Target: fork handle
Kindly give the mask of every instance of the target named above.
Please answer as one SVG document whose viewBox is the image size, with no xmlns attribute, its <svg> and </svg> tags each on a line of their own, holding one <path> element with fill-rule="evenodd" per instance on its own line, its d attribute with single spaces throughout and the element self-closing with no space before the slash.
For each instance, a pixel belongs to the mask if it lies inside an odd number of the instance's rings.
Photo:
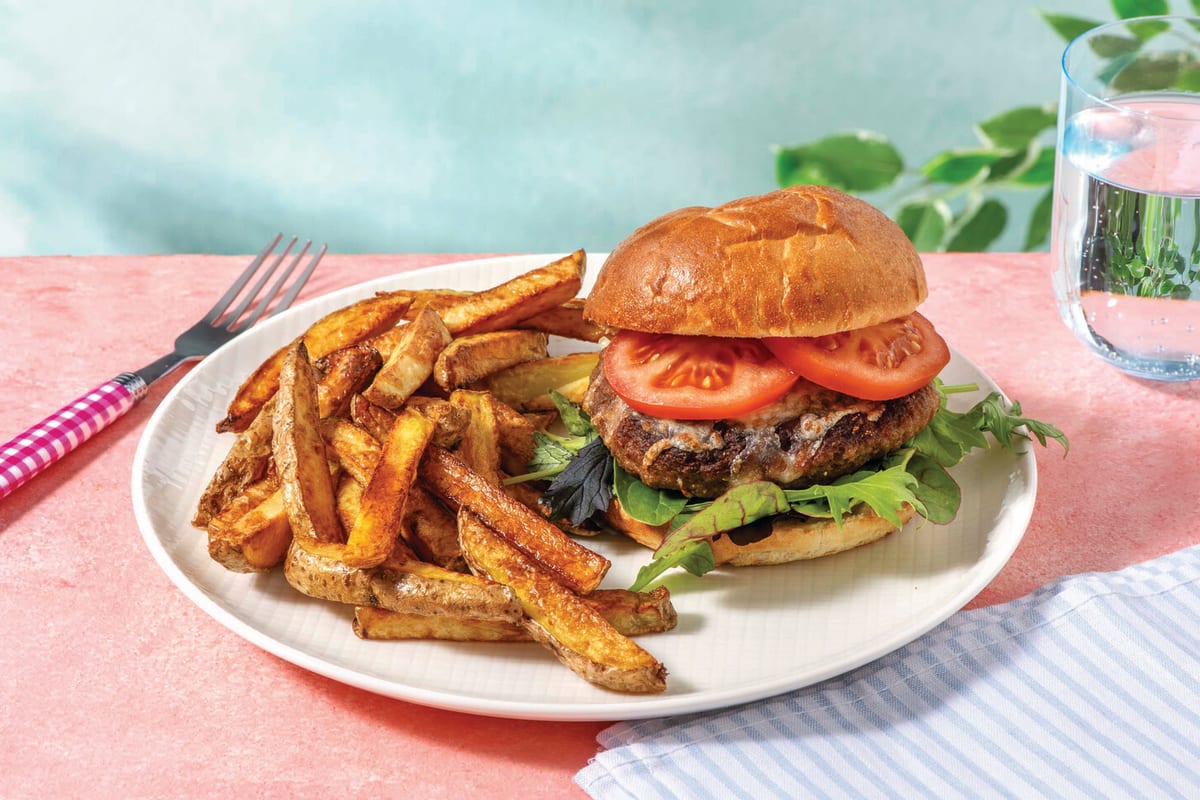
<svg viewBox="0 0 1200 800">
<path fill-rule="evenodd" d="M 126 372 L 95 388 L 59 410 L 0 447 L 0 500 L 126 413 L 147 394 L 148 387 L 145 381 L 134 373 Z"/>
</svg>

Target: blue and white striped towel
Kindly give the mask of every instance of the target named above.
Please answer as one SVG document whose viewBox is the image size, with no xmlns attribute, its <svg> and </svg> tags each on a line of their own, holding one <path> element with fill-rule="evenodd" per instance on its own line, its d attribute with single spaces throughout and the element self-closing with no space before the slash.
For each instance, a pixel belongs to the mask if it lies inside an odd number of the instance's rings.
<svg viewBox="0 0 1200 800">
<path fill-rule="evenodd" d="M 1200 547 L 1194 547 L 1113 573 L 1096 573 L 1065 578 L 1011 603 L 961 612 L 903 649 L 845 675 L 802 690 L 723 711 L 614 725 L 599 735 L 603 749 L 574 779 L 593 798 L 958 798 L 1139 798 L 1200 797 Z"/>
</svg>

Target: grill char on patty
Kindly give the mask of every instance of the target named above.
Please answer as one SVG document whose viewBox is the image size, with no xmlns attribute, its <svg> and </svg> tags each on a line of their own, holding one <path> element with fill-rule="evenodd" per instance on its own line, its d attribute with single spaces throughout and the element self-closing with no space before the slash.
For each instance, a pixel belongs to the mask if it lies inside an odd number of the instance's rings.
<svg viewBox="0 0 1200 800">
<path fill-rule="evenodd" d="M 603 375 L 603 353 L 583 403 L 595 428 L 619 465 L 650 487 L 677 490 L 695 497 L 716 497 L 734 485 L 766 479 L 790 489 L 828 482 L 896 450 L 929 423 L 939 407 L 939 396 L 932 384 L 900 398 L 882 402 L 862 400 L 827 390 L 801 379 L 787 395 L 769 406 L 739 418 L 714 421 L 682 421 L 662 419 L 636 412 L 615 394 Z"/>
</svg>

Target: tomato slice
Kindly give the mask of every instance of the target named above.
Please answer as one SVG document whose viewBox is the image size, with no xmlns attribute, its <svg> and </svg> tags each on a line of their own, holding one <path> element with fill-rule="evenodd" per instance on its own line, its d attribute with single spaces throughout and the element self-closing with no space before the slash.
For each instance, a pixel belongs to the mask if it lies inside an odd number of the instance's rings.
<svg viewBox="0 0 1200 800">
<path fill-rule="evenodd" d="M 672 335 L 622 331 L 613 337 L 605 352 L 603 373 L 615 393 L 637 411 L 657 417 L 688 420 L 713 420 L 739 416 L 771 403 L 785 394 L 797 380 L 797 375 L 784 365 L 757 339 Z"/>
<path fill-rule="evenodd" d="M 915 391 L 931 381 L 950 361 L 950 352 L 945 342 L 925 317 L 915 312 L 907 316 L 869 327 L 819 337 L 767 338 L 762 341 L 778 359 L 800 375 L 814 383 L 845 394 L 868 400 L 885 400 L 897 398 Z"/>
</svg>

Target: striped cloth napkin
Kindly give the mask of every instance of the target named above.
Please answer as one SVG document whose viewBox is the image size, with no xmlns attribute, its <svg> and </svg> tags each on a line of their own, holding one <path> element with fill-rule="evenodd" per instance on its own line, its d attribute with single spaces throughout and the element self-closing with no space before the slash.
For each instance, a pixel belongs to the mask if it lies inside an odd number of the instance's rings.
<svg viewBox="0 0 1200 800">
<path fill-rule="evenodd" d="M 903 649 L 838 678 L 763 701 L 711 713 L 619 724 L 600 732 L 602 751 L 574 778 L 594 798 L 993 798 L 1200 798 L 1200 550 L 1197 546 L 1113 573 L 1094 573 L 1065 578 L 1011 603 L 961 612 Z"/>
</svg>

